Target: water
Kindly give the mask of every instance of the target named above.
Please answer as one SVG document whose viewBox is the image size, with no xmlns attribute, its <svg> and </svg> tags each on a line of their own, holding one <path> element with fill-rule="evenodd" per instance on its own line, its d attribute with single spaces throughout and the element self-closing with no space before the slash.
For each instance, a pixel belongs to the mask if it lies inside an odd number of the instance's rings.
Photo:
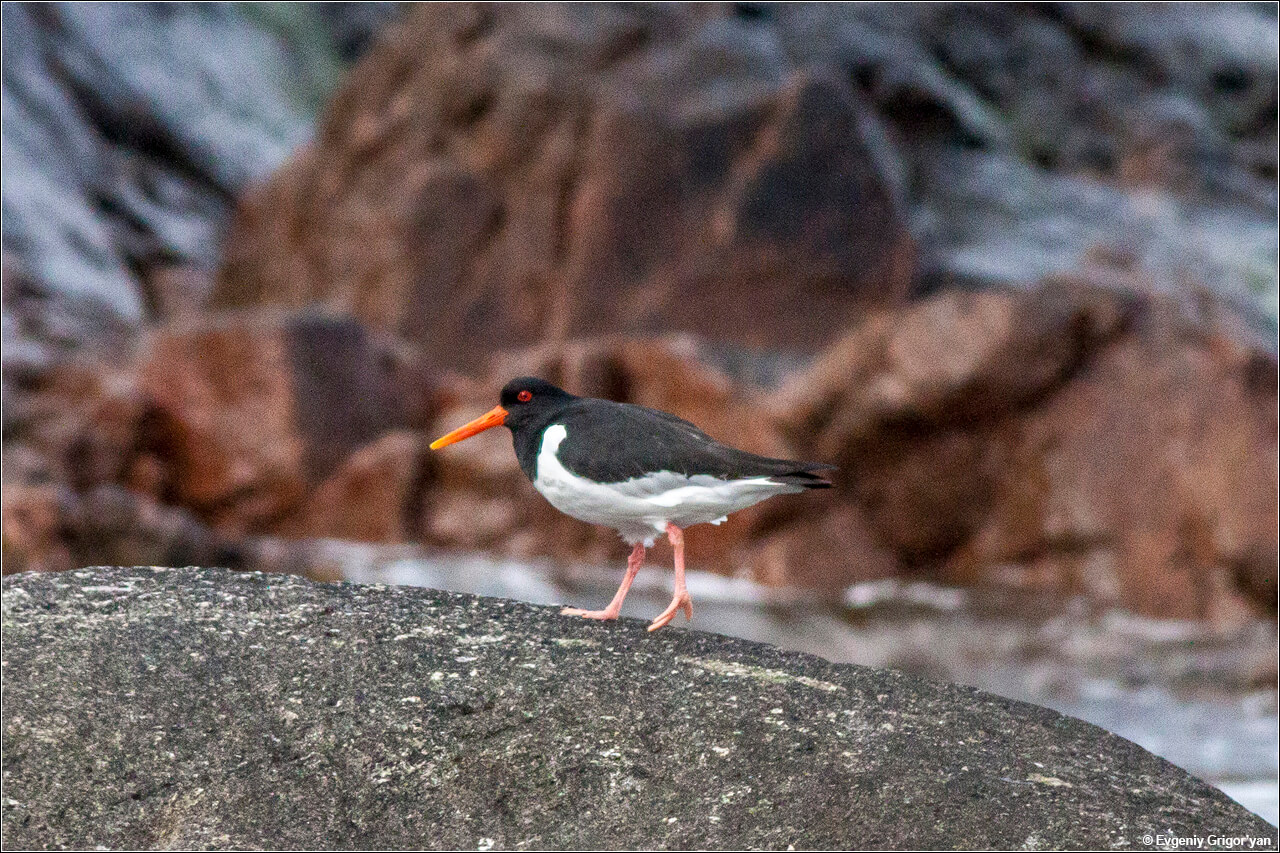
<svg viewBox="0 0 1280 853">
<path fill-rule="evenodd" d="M 691 571 L 687 580 L 695 606 L 695 628 L 818 655 L 833 661 L 899 669 L 920 676 L 968 684 L 996 694 L 1041 705 L 1093 723 L 1133 741 L 1216 786 L 1275 825 L 1280 819 L 1275 622 L 1261 619 L 1224 633 L 1195 623 L 1143 619 L 1114 610 L 1099 610 L 1081 599 L 1063 601 L 1006 592 L 948 589 L 921 582 L 883 581 L 850 587 L 841 603 L 797 591 L 768 589 L 750 582 Z M 471 554 L 428 554 L 411 548 L 393 549 L 333 543 L 331 556 L 347 580 L 430 587 L 549 604 L 602 607 L 612 595 L 622 571 L 518 562 Z M 622 615 L 650 618 L 666 607 L 670 594 L 670 571 L 649 570 L 637 577 Z"/>
</svg>

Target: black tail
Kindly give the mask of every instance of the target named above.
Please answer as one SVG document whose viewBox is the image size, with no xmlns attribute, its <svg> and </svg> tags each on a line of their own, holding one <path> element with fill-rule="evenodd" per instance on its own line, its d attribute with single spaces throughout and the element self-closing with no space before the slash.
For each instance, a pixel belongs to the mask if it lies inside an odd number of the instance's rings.
<svg viewBox="0 0 1280 853">
<path fill-rule="evenodd" d="M 835 466 L 819 463 L 802 463 L 797 470 L 778 475 L 772 475 L 770 479 L 779 482 L 802 487 L 808 489 L 814 489 L 831 488 L 833 484 L 829 481 L 811 472 L 818 471 L 832 471 L 837 470 Z"/>
</svg>

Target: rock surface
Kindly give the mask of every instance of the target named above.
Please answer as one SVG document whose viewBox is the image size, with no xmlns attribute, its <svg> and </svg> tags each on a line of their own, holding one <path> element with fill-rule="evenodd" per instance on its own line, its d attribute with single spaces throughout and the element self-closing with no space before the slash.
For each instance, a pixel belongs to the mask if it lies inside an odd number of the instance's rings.
<svg viewBox="0 0 1280 853">
<path fill-rule="evenodd" d="M 1129 254 L 1163 291 L 1202 286 L 1229 302 L 1255 334 L 1275 338 L 1275 11 L 1261 6 L 1180 7 L 1099 11 L 1093 3 L 1034 7 L 861 4 L 813 4 L 650 11 L 548 6 L 536 14 L 512 8 L 418 10 L 364 61 L 328 114 L 316 144 L 245 201 L 218 291 L 228 304 L 325 299 L 420 339 L 450 364 L 466 364 L 472 345 L 455 326 L 484 325 L 494 340 L 523 345 L 557 334 L 691 330 L 753 343 L 813 348 L 853 304 L 867 305 L 866 281 L 890 298 L 906 284 L 928 289 L 960 283 L 1027 286 L 1045 275 L 1088 268 L 1097 249 Z M 876 186 L 883 187 L 920 248 L 923 264 L 913 273 Z M 420 316 L 415 307 L 426 299 L 445 316 Z M 901 261 L 885 277 L 882 258 Z"/>
<path fill-rule="evenodd" d="M 790 54 L 817 63 L 836 63 L 855 80 L 859 93 L 871 104 L 907 202 L 911 230 L 922 250 L 922 287 L 965 283 L 1025 285 L 1049 274 L 1088 269 L 1098 248 L 1130 255 L 1157 288 L 1184 293 L 1192 282 L 1226 300 L 1274 348 L 1276 316 L 1276 74 L 1276 7 L 1242 4 L 1105 7 L 1095 3 L 1056 3 L 1034 6 L 999 4 L 808 4 L 768 7 L 769 28 Z"/>
<path fill-rule="evenodd" d="M 915 572 L 962 584 L 994 583 L 1074 595 L 1160 617 L 1204 618 L 1230 625 L 1247 613 L 1276 611 L 1276 364 L 1270 352 L 1235 340 L 1220 321 L 1115 275 L 1109 280 L 1055 279 L 1033 290 L 945 291 L 900 307 L 874 311 L 773 393 L 733 379 L 709 362 L 708 348 L 691 341 L 595 340 L 503 353 L 478 380 L 459 384 L 457 405 L 443 407 L 434 429 L 439 434 L 491 407 L 494 392 L 507 378 L 528 372 L 549 377 L 575 392 L 672 410 L 717 437 L 761 453 L 822 460 L 838 465 L 832 492 L 777 499 L 735 515 L 723 526 L 694 528 L 689 535 L 691 565 L 770 583 L 838 591 L 851 583 Z M 438 477 L 427 497 L 424 539 L 440 546 L 494 551 L 517 559 L 537 554 L 572 561 L 622 560 L 624 550 L 611 532 L 567 520 L 528 487 L 514 461 L 506 435 L 481 437 L 434 455 Z"/>
<path fill-rule="evenodd" d="M 845 665 L 710 635 L 672 630 L 648 636 L 639 622 L 600 625 L 562 618 L 552 609 L 426 590 L 317 584 L 295 578 L 200 569 L 101 569 L 4 579 L 4 847 L 178 847 L 675 848 L 1142 847 L 1143 835 L 1255 835 L 1274 847 L 1276 830 L 1217 791 L 1123 739 L 1057 713 L 964 688 Z"/>
<path fill-rule="evenodd" d="M 714 348 L 689 337 L 579 339 L 494 354 L 476 377 L 427 377 L 410 350 L 346 317 L 262 309 L 169 324 L 148 335 L 135 360 L 101 368 L 70 366 L 54 371 L 26 420 L 25 439 L 45 468 L 11 452 L 15 471 L 30 463 L 26 486 L 5 493 L 6 551 L 14 568 L 66 566 L 74 556 L 93 562 L 93 542 L 117 559 L 198 555 L 251 536 L 330 537 L 386 544 L 413 541 L 437 547 L 619 566 L 627 550 L 613 532 L 560 515 L 529 486 L 501 429 L 435 454 L 424 442 L 492 407 L 496 390 L 512 375 L 539 374 L 577 393 L 671 410 L 729 443 L 768 455 L 818 459 L 839 465 L 834 491 L 775 499 L 688 534 L 689 561 L 696 568 L 837 593 L 852 583 L 916 572 L 958 584 L 997 584 L 1072 595 L 1158 617 L 1201 618 L 1229 627 L 1251 614 L 1276 612 L 1276 363 L 1271 353 L 1233 338 L 1218 316 L 1139 289 L 1141 283 L 1118 275 L 1101 281 L 1057 280 L 1033 290 L 946 291 L 871 314 L 772 392 L 722 370 Z M 155 525 L 112 544 L 84 496 L 111 488 L 108 518 Z"/>
<path fill-rule="evenodd" d="M 949 292 L 860 324 L 770 401 L 799 454 L 839 464 L 837 495 L 856 509 L 873 538 L 905 567 L 920 566 L 958 583 L 995 582 L 1088 595 L 1152 616 L 1233 620 L 1242 607 L 1276 611 L 1276 363 L 1266 350 L 1239 344 L 1220 324 L 1166 298 L 1083 281 L 1055 281 L 1034 292 Z M 793 565 L 813 565 L 837 556 L 840 550 L 823 546 L 816 518 L 810 529 L 783 530 Z"/>
<path fill-rule="evenodd" d="M 424 426 L 431 392 L 412 355 L 395 341 L 372 333 L 353 318 L 305 312 L 257 312 L 175 323 L 156 330 L 145 338 L 137 370 L 140 391 L 149 407 L 145 452 L 149 452 L 167 475 L 159 494 L 200 513 L 218 528 L 230 532 L 253 532 L 275 526 L 296 513 L 312 488 L 332 475 L 353 454 L 396 428 Z M 401 475 L 416 479 L 419 465 L 411 454 Z"/>
<path fill-rule="evenodd" d="M 688 537 L 693 566 L 830 591 L 890 574 L 1078 592 L 1151 615 L 1225 620 L 1276 609 L 1275 8 L 1260 4 L 1102 7 L 1067 5 L 731 4 L 686 7 L 424 5 L 384 34 L 328 106 L 316 140 L 267 181 L 245 191 L 306 135 L 306 118 L 396 4 L 301 6 L 5 6 L 4 457 L 5 569 L 182 560 L 252 566 L 263 536 L 401 542 L 602 563 L 622 559 L 617 537 L 558 515 L 523 480 L 500 431 L 435 455 L 422 442 L 492 404 L 494 389 L 515 373 L 543 373 L 576 391 L 670 409 L 735 445 L 840 462 L 840 489 L 820 496 L 781 498 Z M 222 261 L 219 301 L 255 307 L 210 317 L 204 300 Z M 110 356 L 67 358 L 89 339 L 115 342 Z M 237 193 L 243 209 L 224 253 L 220 227 Z M 315 301 L 338 309 L 327 321 L 304 315 Z M 417 363 L 460 372 L 401 375 Z M 260 304 L 308 305 L 290 315 Z M 324 578 L 328 568 L 285 560 Z"/>
<path fill-rule="evenodd" d="M 417 6 L 357 65 L 330 107 L 312 144 L 241 203 L 214 299 L 216 305 L 302 305 L 317 302 L 349 310 L 373 327 L 401 333 L 443 366 L 465 368 L 495 348 L 611 333 L 691 332 L 744 345 L 812 351 L 857 316 L 860 306 L 900 301 L 911 288 L 915 252 L 895 202 L 862 133 L 863 111 L 847 76 L 797 63 L 758 24 L 713 7 L 529 6 Z"/>
<path fill-rule="evenodd" d="M 234 3 L 159 7 L 147 4 L 5 3 L 3 48 L 4 254 L 3 364 L 6 402 L 35 373 L 75 351 L 109 349 L 128 342 L 146 322 L 199 309 L 208 293 L 234 197 L 251 181 L 264 177 L 309 137 L 315 112 L 336 82 L 345 58 L 367 42 L 370 31 L 396 14 L 392 4 L 329 4 L 322 12 L 310 7 L 237 7 Z"/>
</svg>

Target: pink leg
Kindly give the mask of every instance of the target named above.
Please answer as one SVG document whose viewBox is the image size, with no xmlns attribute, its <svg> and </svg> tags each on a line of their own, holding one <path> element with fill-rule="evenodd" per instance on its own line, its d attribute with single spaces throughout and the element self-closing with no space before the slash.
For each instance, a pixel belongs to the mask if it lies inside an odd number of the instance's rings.
<svg viewBox="0 0 1280 853">
<path fill-rule="evenodd" d="M 692 619 L 692 603 L 685 584 L 683 531 L 668 521 L 667 533 L 674 550 L 675 584 L 674 596 L 670 604 L 647 628 L 651 632 L 668 625 L 682 608 L 688 621 Z"/>
<path fill-rule="evenodd" d="M 627 570 L 623 580 L 612 601 L 604 610 L 594 611 L 589 611 L 577 608 L 565 607 L 560 614 L 578 616 L 589 619 L 614 620 L 618 618 L 621 607 L 629 589 L 644 560 L 645 554 L 645 548 L 643 544 L 637 543 L 629 556 Z"/>
</svg>

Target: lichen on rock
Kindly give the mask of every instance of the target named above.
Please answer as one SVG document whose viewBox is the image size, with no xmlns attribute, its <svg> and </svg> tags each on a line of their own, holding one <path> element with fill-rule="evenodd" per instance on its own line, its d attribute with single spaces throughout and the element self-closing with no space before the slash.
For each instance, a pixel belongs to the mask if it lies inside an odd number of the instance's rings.
<svg viewBox="0 0 1280 853">
<path fill-rule="evenodd" d="M 1275 844 L 1275 829 L 1211 787 L 1118 736 L 1047 710 L 960 687 L 820 659 L 699 632 L 646 633 L 642 621 L 587 625 L 548 608 L 424 589 L 313 583 L 299 578 L 209 569 L 98 568 L 55 574 L 20 574 L 4 579 L 3 845 L 17 847 L 208 848 L 783 848 L 1020 847 L 1032 837 L 1053 848 L 1138 846 L 1144 833 L 1263 836 Z"/>
</svg>

